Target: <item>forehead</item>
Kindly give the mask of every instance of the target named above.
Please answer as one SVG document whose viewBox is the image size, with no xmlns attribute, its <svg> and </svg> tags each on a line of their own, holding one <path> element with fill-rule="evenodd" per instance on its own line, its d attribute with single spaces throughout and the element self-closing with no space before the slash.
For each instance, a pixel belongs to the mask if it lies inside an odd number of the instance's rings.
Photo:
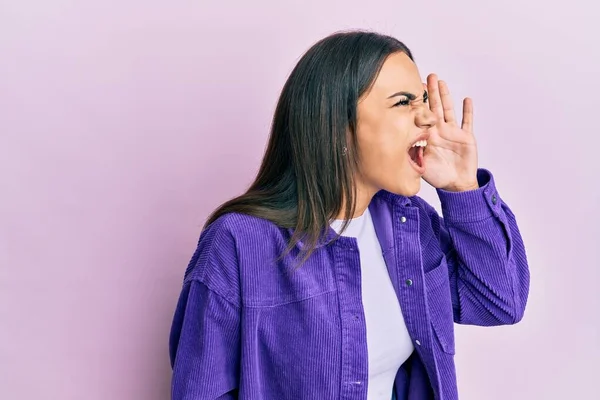
<svg viewBox="0 0 600 400">
<path fill-rule="evenodd" d="M 394 53 L 387 58 L 382 67 L 372 87 L 369 96 L 373 95 L 378 97 L 383 96 L 387 97 L 399 91 L 407 91 L 413 93 L 418 96 L 423 93 L 423 88 L 421 78 L 417 67 L 413 61 L 404 53 Z"/>
</svg>

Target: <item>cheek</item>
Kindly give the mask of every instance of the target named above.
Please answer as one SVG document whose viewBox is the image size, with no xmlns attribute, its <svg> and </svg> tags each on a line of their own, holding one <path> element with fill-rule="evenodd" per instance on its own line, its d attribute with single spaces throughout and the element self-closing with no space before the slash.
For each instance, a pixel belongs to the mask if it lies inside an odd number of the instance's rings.
<svg viewBox="0 0 600 400">
<path fill-rule="evenodd" d="M 359 166 L 359 171 L 364 184 L 400 194 L 411 195 L 417 190 L 412 186 L 420 184 L 414 181 L 414 171 L 408 161 L 408 147 L 412 138 L 415 134 L 416 125 L 408 112 L 398 112 L 382 115 L 378 120 L 370 120 L 368 124 L 359 125 L 357 131 Z"/>
<path fill-rule="evenodd" d="M 406 117 L 395 116 L 383 119 L 374 124 L 370 124 L 359 129 L 358 136 L 359 147 L 361 150 L 361 159 L 367 162 L 377 164 L 385 164 L 391 167 L 389 164 L 398 164 L 402 162 L 404 158 L 408 157 L 407 149 L 409 142 L 409 138 L 410 126 Z"/>
</svg>

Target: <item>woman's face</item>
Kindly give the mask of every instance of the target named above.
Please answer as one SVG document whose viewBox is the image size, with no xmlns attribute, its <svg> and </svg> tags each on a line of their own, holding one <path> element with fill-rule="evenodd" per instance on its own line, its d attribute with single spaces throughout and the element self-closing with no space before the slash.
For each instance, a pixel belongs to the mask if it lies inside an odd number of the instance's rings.
<svg viewBox="0 0 600 400">
<path fill-rule="evenodd" d="M 372 195 L 381 189 L 405 196 L 416 195 L 420 189 L 421 177 L 424 171 L 423 148 L 412 147 L 420 139 L 426 139 L 428 128 L 436 124 L 436 118 L 429 108 L 427 97 L 418 69 L 411 59 L 404 53 L 395 53 L 388 57 L 383 66 L 371 89 L 359 100 L 357 113 L 358 117 L 357 131 L 359 170 L 357 181 L 359 195 Z"/>
</svg>

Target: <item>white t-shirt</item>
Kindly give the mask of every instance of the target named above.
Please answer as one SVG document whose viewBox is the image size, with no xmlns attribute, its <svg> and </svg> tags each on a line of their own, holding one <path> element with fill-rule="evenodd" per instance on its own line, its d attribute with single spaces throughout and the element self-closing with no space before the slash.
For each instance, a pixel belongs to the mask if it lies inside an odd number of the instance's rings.
<svg viewBox="0 0 600 400">
<path fill-rule="evenodd" d="M 342 235 L 356 238 L 360 255 L 362 299 L 365 313 L 367 337 L 369 375 L 368 386 L 368 400 L 390 400 L 392 395 L 394 379 L 400 367 L 412 353 L 414 348 L 405 323 L 382 253 L 382 252 L 368 208 L 360 217 L 352 219 Z M 334 230 L 339 233 L 343 224 L 342 220 L 334 220 L 331 225 Z"/>
</svg>

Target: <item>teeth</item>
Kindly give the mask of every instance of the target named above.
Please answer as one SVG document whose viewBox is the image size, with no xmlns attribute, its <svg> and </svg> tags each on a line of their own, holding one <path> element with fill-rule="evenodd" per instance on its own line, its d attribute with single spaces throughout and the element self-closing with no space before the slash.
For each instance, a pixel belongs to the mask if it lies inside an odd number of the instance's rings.
<svg viewBox="0 0 600 400">
<path fill-rule="evenodd" d="M 417 142 L 411 147 L 425 147 L 427 144 L 427 140 L 422 140 Z"/>
</svg>

